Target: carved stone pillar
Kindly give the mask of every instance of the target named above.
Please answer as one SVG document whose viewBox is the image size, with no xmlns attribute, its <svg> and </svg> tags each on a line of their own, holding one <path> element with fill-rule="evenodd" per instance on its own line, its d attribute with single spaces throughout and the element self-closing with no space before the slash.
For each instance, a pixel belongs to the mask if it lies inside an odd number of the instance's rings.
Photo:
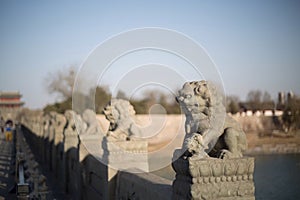
<svg viewBox="0 0 300 200">
<path fill-rule="evenodd" d="M 107 145 L 107 149 L 105 149 L 104 155 L 108 155 L 108 164 L 113 167 L 124 170 L 130 169 L 134 169 L 135 168 L 146 172 L 149 171 L 148 162 L 148 153 L 147 155 L 148 142 L 146 141 L 141 141 L 135 140 L 137 141 L 108 141 L 106 145 Z"/>
<path fill-rule="evenodd" d="M 87 135 L 84 134 L 80 136 L 80 147 L 79 154 L 82 172 L 83 184 L 83 199 L 115 199 L 115 194 L 117 177 L 117 173 L 120 169 L 124 170 L 128 169 L 137 168 L 144 171 L 148 171 L 148 162 L 147 151 L 148 145 L 147 141 L 108 141 L 106 137 L 99 133 Z"/>
<path fill-rule="evenodd" d="M 147 149 L 148 149 L 148 141 L 109 141 L 104 145 L 108 149 L 104 149 L 104 159 L 108 159 L 108 183 L 109 193 L 110 199 L 115 199 L 115 192 L 116 188 L 117 174 L 118 170 L 142 171 L 149 172 Z"/>
<path fill-rule="evenodd" d="M 64 144 L 64 128 L 66 124 L 66 118 L 61 114 L 56 113 L 53 117 L 55 118 L 55 122 L 54 127 L 55 132 L 54 137 L 54 141 L 52 147 L 52 168 L 54 173 L 53 173 L 59 184 L 58 184 L 61 189 L 64 189 L 66 180 L 65 179 L 65 163 Z"/>
<path fill-rule="evenodd" d="M 79 152 L 78 148 L 80 141 L 79 141 L 77 133 L 74 131 L 65 130 L 64 135 L 65 133 L 64 144 L 65 164 L 64 169 L 65 167 L 65 175 L 66 189 L 71 195 L 72 199 L 80 199 L 81 197 L 81 184 L 79 156 Z"/>
<path fill-rule="evenodd" d="M 94 134 L 92 135 L 81 135 L 80 138 L 79 157 L 81 165 L 82 189 L 82 198 L 85 199 L 105 199 L 103 200 L 109 199 L 108 178 L 108 169 L 107 165 L 99 161 L 98 158 L 100 155 L 102 158 L 103 150 L 101 144 L 104 137 L 100 134 Z"/>
<path fill-rule="evenodd" d="M 249 157 L 230 159 L 218 159 L 214 158 L 198 159 L 191 157 L 187 159 L 181 158 L 173 162 L 172 166 L 176 173 L 176 178 L 173 183 L 173 195 L 172 199 L 186 199 L 209 200 L 207 199 L 216 200 L 228 200 L 239 199 L 246 200 L 255 199 L 254 193 L 255 189 L 253 180 L 254 164 L 254 158 Z"/>
</svg>

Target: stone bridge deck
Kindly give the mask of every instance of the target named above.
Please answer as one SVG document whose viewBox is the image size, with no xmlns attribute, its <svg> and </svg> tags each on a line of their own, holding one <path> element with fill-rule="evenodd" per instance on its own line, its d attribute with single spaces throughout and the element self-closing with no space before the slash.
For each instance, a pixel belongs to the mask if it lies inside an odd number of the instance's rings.
<svg viewBox="0 0 300 200">
<path fill-rule="evenodd" d="M 0 200 L 5 200 L 3 199 L 11 200 L 18 199 L 22 200 L 27 199 L 66 199 L 70 199 L 68 195 L 64 191 L 57 187 L 57 180 L 54 180 L 51 173 L 47 169 L 40 165 L 41 163 L 36 162 L 36 158 L 32 153 L 26 139 L 24 138 L 22 128 L 16 127 L 13 141 L 6 141 L 4 134 L 0 133 Z M 24 187 L 20 186 L 20 173 L 19 168 L 20 164 L 20 154 L 23 154 L 22 158 L 23 162 L 22 161 L 23 171 L 23 179 L 24 183 L 23 186 L 29 184 L 29 187 L 25 186 L 25 191 L 28 190 L 25 195 L 20 195 L 19 191 L 24 191 Z M 45 180 L 44 185 L 46 188 L 43 192 L 41 189 L 43 180 Z"/>
<path fill-rule="evenodd" d="M 13 162 L 13 154 L 12 149 L 13 151 L 13 146 L 12 142 L 6 142 L 3 134 L 1 132 L 0 135 L 0 183 L 0 200 L 5 199 L 16 199 L 16 195 L 12 192 L 8 192 L 13 188 L 14 184 L 14 176 L 13 171 L 15 166 Z"/>
</svg>

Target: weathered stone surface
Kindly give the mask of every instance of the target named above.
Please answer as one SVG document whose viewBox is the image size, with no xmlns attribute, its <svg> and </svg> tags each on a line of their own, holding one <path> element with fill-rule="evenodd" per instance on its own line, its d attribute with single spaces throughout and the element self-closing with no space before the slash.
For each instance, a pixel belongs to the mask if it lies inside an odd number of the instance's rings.
<svg viewBox="0 0 300 200">
<path fill-rule="evenodd" d="M 109 193 L 108 174 L 108 170 L 107 166 L 102 163 L 97 159 L 93 156 L 87 154 L 81 162 L 82 185 L 82 199 L 104 199 L 102 200 L 110 199 L 109 197 Z M 84 150 L 79 150 L 82 151 Z"/>
<path fill-rule="evenodd" d="M 63 136 L 65 126 L 66 124 L 66 120 L 65 116 L 61 114 L 56 113 L 53 115 L 54 121 L 54 125 L 53 123 L 54 129 L 54 135 L 55 133 L 54 138 L 54 144 L 56 145 L 63 142 L 63 140 L 64 134 Z"/>
<path fill-rule="evenodd" d="M 136 125 L 135 120 L 134 122 L 135 111 L 132 105 L 128 101 L 120 99 L 112 99 L 109 103 L 104 109 L 104 113 L 107 119 L 110 123 L 109 130 L 107 134 L 107 139 L 110 141 L 117 141 L 134 140 L 139 139 L 137 138 L 141 136 L 141 131 Z"/>
<path fill-rule="evenodd" d="M 244 157 L 245 158 L 221 159 L 209 158 L 203 159 L 192 157 L 188 159 L 181 158 L 173 162 L 173 168 L 176 173 L 176 179 L 173 183 L 173 199 L 200 199 L 198 200 L 207 199 L 255 199 L 254 194 L 254 184 L 253 180 L 254 164 L 254 158 L 250 158 Z"/>
<path fill-rule="evenodd" d="M 78 119 L 76 118 L 80 119 L 79 121 L 83 123 L 80 116 L 75 113 L 75 112 L 71 110 L 67 110 L 64 115 L 65 115 L 65 117 L 67 121 L 67 122 L 64 129 L 64 135 L 65 137 L 70 136 L 78 135 L 78 132 L 76 132 L 77 129 L 81 130 L 80 128 L 76 127 L 77 124 L 75 122 L 75 118 Z M 80 123 L 77 125 L 79 126 L 82 124 Z"/>
<path fill-rule="evenodd" d="M 81 179 L 81 172 L 79 160 L 79 150 L 80 141 L 76 129 L 74 117 L 77 115 L 74 111 L 69 110 L 65 112 L 65 116 L 67 121 L 66 125 L 64 129 L 64 163 L 63 170 L 65 171 L 64 174 L 65 187 L 66 191 L 69 191 L 72 197 L 72 199 L 80 199 L 82 194 Z"/>
<path fill-rule="evenodd" d="M 132 199 L 155 200 L 171 200 L 172 194 L 171 181 L 167 180 L 163 178 L 150 173 L 142 173 L 134 174 L 126 172 L 119 172 L 117 178 L 118 183 L 116 191 L 116 199 Z"/>
<path fill-rule="evenodd" d="M 95 134 L 91 135 L 81 135 L 80 138 L 80 161 L 84 159 L 86 156 L 90 154 L 95 155 L 102 155 L 103 153 L 103 149 L 101 145 L 101 144 L 103 141 L 103 136 L 99 134 Z"/>
<path fill-rule="evenodd" d="M 148 145 L 147 141 L 142 141 L 140 140 L 134 141 L 133 137 L 137 135 L 134 128 L 134 122 L 131 117 L 134 117 L 135 112 L 128 101 L 113 99 L 104 110 L 107 119 L 110 120 L 110 127 L 107 133 L 104 134 L 94 112 L 91 110 L 85 110 L 82 116 L 82 122 L 86 128 L 79 131 L 80 142 L 79 151 L 80 161 L 82 164 L 82 181 L 85 188 L 83 191 L 83 197 L 89 199 L 114 199 L 117 182 L 117 178 L 116 176 L 119 170 L 131 170 L 136 168 L 139 170 L 148 171 L 148 157 L 147 155 Z M 76 127 L 78 122 L 77 120 Z"/>
<path fill-rule="evenodd" d="M 109 129 L 107 133 L 103 139 L 102 144 L 103 151 L 101 159 L 103 162 L 108 164 L 110 168 L 117 170 L 131 170 L 135 168 L 141 171 L 149 171 L 148 162 L 148 142 L 139 137 L 141 136 L 141 130 L 136 126 L 135 119 L 135 112 L 133 107 L 128 101 L 120 99 L 112 99 L 109 103 L 104 109 L 104 113 L 107 119 L 110 123 Z"/>
<path fill-rule="evenodd" d="M 55 177 L 60 179 L 60 183 L 59 184 L 61 188 L 63 188 L 65 183 L 64 169 L 65 165 L 64 148 L 64 129 L 66 125 L 67 121 L 64 115 L 57 113 L 52 113 L 53 122 L 52 126 L 54 127 L 54 140 L 52 144 L 52 164 L 51 168 Z"/>
<path fill-rule="evenodd" d="M 81 130 L 79 130 L 80 134 L 84 135 L 101 134 L 102 134 L 102 131 L 99 122 L 96 117 L 96 113 L 93 111 L 89 109 L 86 109 L 82 115 L 82 119 L 83 121 L 86 125 L 83 124 L 81 127 Z M 77 120 L 79 119 L 78 117 Z"/>
<path fill-rule="evenodd" d="M 107 155 L 108 162 L 107 162 L 110 167 L 117 170 L 134 171 L 137 169 L 140 171 L 148 172 L 149 171 L 148 162 L 148 155 L 147 148 L 148 150 L 148 145 L 147 141 L 115 141 L 113 142 L 107 142 L 107 149 L 105 150 L 104 155 Z M 106 158 L 101 158 L 104 159 Z"/>
<path fill-rule="evenodd" d="M 78 135 L 76 131 L 75 121 L 74 120 L 74 116 L 77 114 L 73 111 L 69 110 L 65 112 L 65 116 L 67 121 L 64 131 L 64 151 L 66 152 L 72 148 L 78 148 L 79 140 Z"/>
<path fill-rule="evenodd" d="M 186 156 L 208 157 L 208 156 L 224 158 L 233 158 L 242 157 L 242 152 L 246 149 L 247 145 L 246 137 L 240 125 L 232 118 L 226 114 L 225 106 L 223 104 L 222 96 L 217 89 L 212 83 L 205 81 L 194 81 L 185 83 L 177 96 L 177 100 L 179 103 L 186 116 L 186 120 L 185 124 L 186 134 L 185 140 L 183 148 L 187 149 Z"/>
</svg>

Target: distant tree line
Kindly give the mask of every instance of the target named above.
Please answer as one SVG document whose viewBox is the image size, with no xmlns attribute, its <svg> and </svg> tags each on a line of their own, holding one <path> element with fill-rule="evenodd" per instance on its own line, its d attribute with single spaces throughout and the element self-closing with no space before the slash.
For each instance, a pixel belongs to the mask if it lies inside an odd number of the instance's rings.
<svg viewBox="0 0 300 200">
<path fill-rule="evenodd" d="M 151 96 L 145 96 L 140 99 L 133 99 L 129 100 L 135 109 L 136 114 L 148 114 L 150 109 L 153 104 L 159 104 L 165 108 L 167 114 L 180 114 L 181 112 L 180 108 L 178 104 L 175 100 L 170 101 L 168 97 L 163 93 L 155 91 L 157 92 L 148 92 L 152 94 Z M 102 115 L 104 107 L 108 104 L 112 96 L 106 87 L 97 86 L 94 98 L 95 98 L 95 112 Z M 57 103 L 47 105 L 43 110 L 48 113 L 48 112 L 55 111 L 59 113 L 63 113 L 67 110 L 72 108 L 72 97 L 67 97 L 60 102 L 55 102 Z M 118 95 L 117 94 L 116 98 L 127 99 L 127 97 Z M 86 99 L 91 98 L 88 94 L 87 96 L 82 97 Z M 86 105 L 85 108 L 93 108 Z M 119 93 L 123 93 L 121 90 Z"/>
<path fill-rule="evenodd" d="M 226 99 L 226 111 L 235 114 L 242 111 L 249 110 L 254 112 L 279 109 L 283 111 L 282 120 L 289 130 L 296 128 L 300 128 L 300 98 L 295 96 L 291 98 L 283 105 L 276 104 L 274 100 L 272 100 L 271 96 L 267 91 L 263 92 L 259 90 L 253 90 L 248 93 L 246 101 L 242 102 L 237 96 L 228 96 Z M 47 105 L 43 110 L 47 112 L 55 111 L 59 113 L 63 113 L 67 110 L 72 108 L 72 94 L 76 71 L 74 67 L 70 67 L 66 70 L 58 71 L 50 74 L 46 79 L 47 89 L 50 94 L 57 93 L 62 100 L 53 104 Z M 137 114 L 148 114 L 152 105 L 159 104 L 165 108 L 167 114 L 180 114 L 181 110 L 178 104 L 175 100 L 175 97 L 168 96 L 162 92 L 156 91 L 147 91 L 142 98 L 136 99 L 130 99 L 130 102 L 134 107 Z M 95 102 L 94 108 L 97 114 L 101 114 L 112 96 L 107 87 L 96 86 L 95 90 L 91 90 L 88 95 L 79 94 L 84 101 L 85 102 Z M 115 98 L 128 99 L 123 91 L 119 91 Z M 83 107 L 93 109 L 87 105 L 83 105 Z M 94 101 L 90 101 L 92 96 Z"/>
<path fill-rule="evenodd" d="M 227 112 L 234 114 L 239 113 L 237 112 L 245 111 L 249 110 L 253 112 L 270 110 L 272 111 L 279 110 L 283 111 L 282 120 L 283 124 L 287 129 L 288 131 L 300 128 L 300 98 L 295 95 L 287 99 L 284 104 L 280 104 L 278 101 L 276 105 L 275 100 L 272 100 L 271 96 L 268 92 L 264 92 L 264 93 L 259 90 L 253 90 L 248 93 L 246 102 L 242 102 L 239 98 L 235 96 L 231 96 L 227 97 L 226 101 L 227 103 L 226 108 Z"/>
<path fill-rule="evenodd" d="M 246 101 L 242 102 L 237 96 L 228 96 L 226 99 L 227 104 L 226 106 L 227 112 L 234 114 L 241 111 L 245 111 L 249 110 L 254 112 L 261 111 L 270 110 L 274 110 L 276 105 L 274 100 L 272 100 L 271 95 L 267 92 L 262 92 L 259 90 L 253 90 L 248 93 Z"/>
<path fill-rule="evenodd" d="M 61 98 L 61 101 L 53 104 L 50 104 L 44 107 L 43 111 L 47 113 L 53 111 L 60 113 L 64 113 L 67 109 L 72 109 L 72 95 L 73 87 L 75 79 L 75 71 L 74 67 L 69 67 L 68 69 L 61 71 L 57 71 L 48 75 L 46 79 L 46 88 L 50 94 L 55 93 Z M 163 93 L 158 91 L 147 91 L 142 98 L 136 99 L 130 99 L 130 102 L 134 107 L 137 114 L 148 114 L 150 107 L 155 104 L 159 104 L 165 108 L 167 114 L 180 114 L 181 112 L 180 108 L 175 99 L 170 97 Z M 95 107 L 95 112 L 99 114 L 103 112 L 104 107 L 108 104 L 112 96 L 107 87 L 103 86 L 96 86 L 95 91 L 91 89 L 88 95 L 80 94 L 75 94 L 80 96 L 80 98 L 84 101 L 83 104 L 88 104 L 82 107 L 94 109 L 88 103 L 93 101 L 89 98 L 94 97 Z M 115 98 L 128 99 L 123 91 L 119 91 Z"/>
</svg>

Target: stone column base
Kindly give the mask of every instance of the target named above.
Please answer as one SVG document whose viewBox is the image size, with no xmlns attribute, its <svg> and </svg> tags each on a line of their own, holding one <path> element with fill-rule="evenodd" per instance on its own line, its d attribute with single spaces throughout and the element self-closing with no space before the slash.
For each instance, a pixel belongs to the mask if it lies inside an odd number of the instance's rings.
<svg viewBox="0 0 300 200">
<path fill-rule="evenodd" d="M 254 166 L 254 158 L 248 157 L 243 157 L 245 158 L 229 159 L 225 160 L 213 158 L 202 159 L 192 158 L 185 159 L 181 158 L 173 162 L 172 166 L 176 173 L 176 178 L 173 183 L 173 195 L 172 199 L 190 199 L 205 200 L 209 199 L 216 200 L 228 200 L 239 199 L 246 200 L 255 199 L 254 192 L 255 190 L 253 178 Z"/>
<path fill-rule="evenodd" d="M 147 151 L 148 145 L 147 141 L 120 141 L 116 142 L 108 142 L 107 145 L 107 150 L 105 151 L 105 155 L 107 155 L 109 167 L 123 171 L 138 172 L 142 171 L 147 172 L 149 171 L 148 162 L 148 156 Z"/>
</svg>

